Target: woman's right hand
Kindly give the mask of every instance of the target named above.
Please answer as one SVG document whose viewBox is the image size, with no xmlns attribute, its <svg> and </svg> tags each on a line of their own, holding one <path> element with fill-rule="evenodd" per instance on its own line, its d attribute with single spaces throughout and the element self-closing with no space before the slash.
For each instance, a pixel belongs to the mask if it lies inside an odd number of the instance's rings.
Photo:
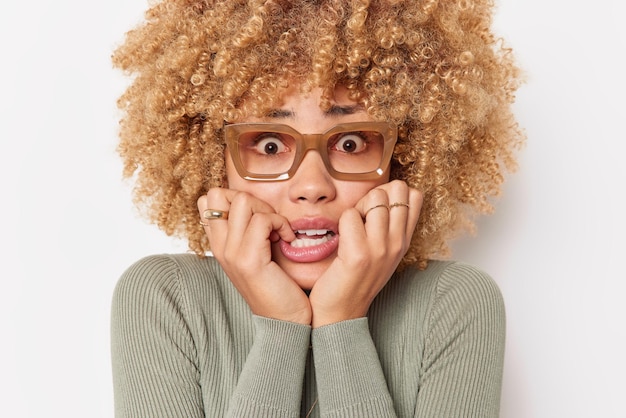
<svg viewBox="0 0 626 418">
<path fill-rule="evenodd" d="M 296 237 L 287 219 L 277 214 L 269 204 L 247 193 L 223 188 L 213 188 L 205 195 L 199 198 L 197 203 L 201 220 L 210 243 L 211 251 L 239 292 L 244 298 L 255 315 L 309 325 L 312 319 L 312 312 L 308 297 L 300 287 L 272 259 L 271 244 L 281 239 L 290 243 Z M 229 212 L 228 219 L 202 219 L 203 212 L 209 208 Z"/>
</svg>

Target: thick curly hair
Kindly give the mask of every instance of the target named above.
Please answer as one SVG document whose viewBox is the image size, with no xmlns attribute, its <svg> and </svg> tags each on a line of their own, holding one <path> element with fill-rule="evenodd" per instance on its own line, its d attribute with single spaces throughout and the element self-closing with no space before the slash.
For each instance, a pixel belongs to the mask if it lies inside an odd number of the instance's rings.
<svg viewBox="0 0 626 418">
<path fill-rule="evenodd" d="M 146 20 L 127 33 L 125 40 L 113 53 L 113 64 L 131 76 L 131 82 L 117 104 L 123 112 L 118 150 L 124 162 L 124 177 L 135 179 L 134 200 L 150 221 L 170 235 L 186 238 L 192 251 L 201 256 L 211 248 L 198 219 L 196 200 L 211 187 L 226 186 L 222 125 L 248 115 L 262 116 L 277 104 L 288 80 L 297 80 L 306 86 L 323 88 L 326 107 L 336 85 L 348 87 L 351 97 L 362 103 L 373 118 L 397 123 L 399 132 L 391 167 L 391 179 L 401 179 L 424 193 L 424 203 L 417 229 L 402 265 L 417 264 L 423 269 L 431 258 L 450 256 L 449 241 L 460 233 L 474 231 L 476 215 L 493 211 L 491 197 L 499 195 L 505 172 L 516 169 L 515 151 L 525 139 L 510 109 L 521 80 L 511 52 L 491 31 L 493 1 L 485 0 L 161 0 L 146 11 Z"/>
</svg>

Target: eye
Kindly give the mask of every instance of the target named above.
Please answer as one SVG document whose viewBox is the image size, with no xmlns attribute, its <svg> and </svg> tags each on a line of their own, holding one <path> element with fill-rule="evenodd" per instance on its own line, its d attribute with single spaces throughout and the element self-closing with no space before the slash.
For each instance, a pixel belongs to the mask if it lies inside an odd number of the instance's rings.
<svg viewBox="0 0 626 418">
<path fill-rule="evenodd" d="M 341 135 L 335 142 L 331 148 L 333 150 L 334 150 L 346 153 L 357 153 L 362 151 L 366 148 L 367 144 L 367 140 L 365 136 L 359 133 L 347 133 Z"/>
<path fill-rule="evenodd" d="M 258 136 L 255 140 L 253 146 L 254 149 L 257 153 L 265 155 L 273 155 L 289 151 L 288 148 L 281 139 L 280 137 L 273 133 L 267 133 Z"/>
</svg>

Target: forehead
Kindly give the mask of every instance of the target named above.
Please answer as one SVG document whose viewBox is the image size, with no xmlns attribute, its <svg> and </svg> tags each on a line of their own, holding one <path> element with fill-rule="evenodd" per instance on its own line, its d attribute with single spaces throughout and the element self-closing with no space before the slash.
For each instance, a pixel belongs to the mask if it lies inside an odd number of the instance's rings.
<svg viewBox="0 0 626 418">
<path fill-rule="evenodd" d="M 367 113 L 363 104 L 352 98 L 348 89 L 342 86 L 337 87 L 329 93 L 321 88 L 314 88 L 306 91 L 299 85 L 292 85 L 276 92 L 273 103 L 267 104 L 263 109 L 257 108 L 255 112 L 243 112 L 241 121 L 280 121 L 314 120 L 319 118 L 330 119 L 345 119 L 368 120 Z"/>
</svg>

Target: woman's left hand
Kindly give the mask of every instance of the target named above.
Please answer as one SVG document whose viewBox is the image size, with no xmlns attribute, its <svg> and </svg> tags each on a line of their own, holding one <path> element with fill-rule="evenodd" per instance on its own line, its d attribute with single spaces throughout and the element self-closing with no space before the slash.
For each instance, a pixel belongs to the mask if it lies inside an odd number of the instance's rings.
<svg viewBox="0 0 626 418">
<path fill-rule="evenodd" d="M 312 324 L 314 328 L 344 320 L 353 319 L 365 316 L 373 300 L 388 281 L 407 251 L 418 220 L 423 200 L 422 192 L 408 187 L 405 182 L 396 180 L 377 187 L 368 192 L 354 207 L 345 211 L 339 221 L 339 231 L 340 241 L 336 258 L 328 269 L 317 281 L 310 294 L 310 301 L 313 312 Z"/>
</svg>

